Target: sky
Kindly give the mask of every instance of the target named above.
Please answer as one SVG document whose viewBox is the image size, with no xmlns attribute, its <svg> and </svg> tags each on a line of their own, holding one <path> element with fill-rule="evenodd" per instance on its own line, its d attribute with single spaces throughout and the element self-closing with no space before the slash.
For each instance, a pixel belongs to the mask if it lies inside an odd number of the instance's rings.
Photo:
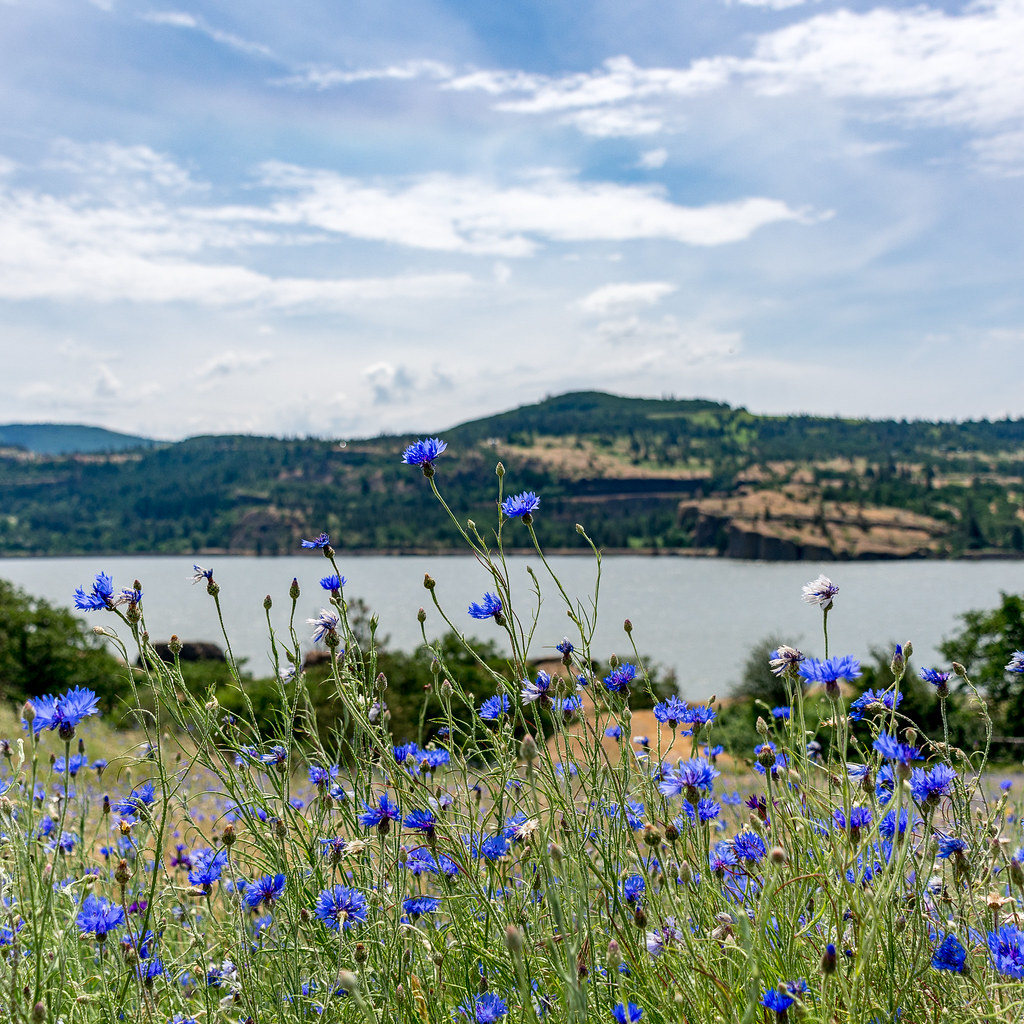
<svg viewBox="0 0 1024 1024">
<path fill-rule="evenodd" d="M 237 0 L 0 0 L 0 422 L 81 422 L 164 439 L 223 432 L 350 437 L 429 431 L 571 390 L 598 389 L 628 395 L 714 398 L 758 412 L 943 419 L 1024 416 L 1024 1 L 837 3 L 821 0 Z"/>
</svg>

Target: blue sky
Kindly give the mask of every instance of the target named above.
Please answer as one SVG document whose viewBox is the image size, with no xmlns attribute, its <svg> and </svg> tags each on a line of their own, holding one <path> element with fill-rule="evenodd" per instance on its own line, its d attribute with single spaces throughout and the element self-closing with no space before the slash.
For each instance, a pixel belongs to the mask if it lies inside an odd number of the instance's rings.
<svg viewBox="0 0 1024 1024">
<path fill-rule="evenodd" d="M 0 0 L 0 420 L 85 422 L 164 438 L 225 431 L 356 436 L 386 431 L 428 431 L 571 389 L 716 398 L 757 411 L 938 418 L 1024 416 L 1024 0 L 890 5 L 802 0 L 645 0 L 585 3 L 544 0 L 157 3 L 151 0 Z"/>
</svg>

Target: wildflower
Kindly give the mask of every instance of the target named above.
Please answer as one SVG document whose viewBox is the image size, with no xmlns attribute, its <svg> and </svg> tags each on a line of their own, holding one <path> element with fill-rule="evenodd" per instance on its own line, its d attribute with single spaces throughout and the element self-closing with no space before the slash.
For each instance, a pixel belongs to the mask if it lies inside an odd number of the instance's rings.
<svg viewBox="0 0 1024 1024">
<path fill-rule="evenodd" d="M 510 700 L 507 694 L 500 694 L 488 698 L 483 701 L 479 710 L 479 717 L 485 721 L 495 721 L 504 714 L 508 713 L 510 709 Z"/>
<path fill-rule="evenodd" d="M 498 625 L 502 625 L 503 619 L 502 612 L 503 606 L 499 597 L 491 593 L 485 593 L 481 603 L 471 603 L 468 608 L 468 614 L 476 619 L 483 620 L 493 618 Z"/>
<path fill-rule="evenodd" d="M 709 864 L 711 871 L 720 877 L 729 869 L 738 865 L 738 859 L 730 841 L 722 840 L 709 853 Z"/>
<path fill-rule="evenodd" d="M 192 885 L 203 889 L 208 894 L 213 883 L 220 878 L 228 856 L 226 848 L 216 851 L 207 848 L 193 852 L 191 856 L 192 866 L 188 874 L 189 881 Z"/>
<path fill-rule="evenodd" d="M 88 758 L 83 754 L 77 754 L 66 759 L 63 756 L 56 758 L 53 764 L 53 770 L 55 774 L 62 774 L 66 772 L 71 778 L 76 777 L 79 771 L 88 764 Z"/>
<path fill-rule="evenodd" d="M 920 769 L 913 769 L 910 780 L 910 786 L 912 795 L 917 802 L 927 807 L 936 805 L 942 796 L 951 795 L 954 783 L 957 778 L 956 772 L 947 765 L 940 763 L 930 770 Z"/>
<path fill-rule="evenodd" d="M 365 895 L 357 889 L 336 884 L 332 888 L 322 891 L 317 898 L 315 908 L 316 915 L 325 926 L 334 931 L 350 928 L 355 923 L 365 923 L 367 919 L 367 901 Z"/>
<path fill-rule="evenodd" d="M 767 852 L 767 847 L 762 838 L 754 832 L 746 829 L 737 834 L 732 841 L 732 848 L 738 859 L 756 863 L 763 859 Z"/>
<path fill-rule="evenodd" d="M 341 590 L 347 582 L 346 578 L 337 574 L 330 574 L 320 579 L 319 583 L 324 590 L 329 592 L 335 597 L 340 596 Z"/>
<path fill-rule="evenodd" d="M 308 619 L 307 623 L 316 627 L 312 636 L 314 643 L 330 638 L 337 639 L 337 629 L 340 619 L 338 615 L 326 609 L 322 609 L 320 615 L 315 619 Z"/>
<path fill-rule="evenodd" d="M 502 834 L 489 837 L 481 842 L 478 850 L 474 851 L 477 857 L 491 862 L 495 861 L 508 854 L 511 848 L 510 841 Z"/>
<path fill-rule="evenodd" d="M 447 443 L 437 438 L 427 438 L 422 440 L 418 440 L 404 450 L 401 461 L 408 465 L 418 465 L 422 467 L 425 475 L 433 475 L 427 472 L 428 468 L 432 471 L 434 461 L 447 449 Z"/>
<path fill-rule="evenodd" d="M 622 736 L 622 728 L 616 724 L 607 726 L 604 731 L 604 735 L 609 738 L 618 739 Z"/>
<path fill-rule="evenodd" d="M 109 609 L 114 608 L 113 593 L 113 578 L 101 571 L 95 578 L 91 591 L 87 594 L 82 587 L 76 589 L 74 596 L 75 607 L 84 611 L 91 611 Z"/>
<path fill-rule="evenodd" d="M 833 820 L 837 828 L 845 831 L 848 827 L 851 839 L 855 841 L 859 838 L 860 830 L 869 827 L 873 819 L 870 809 L 859 806 L 851 808 L 848 825 L 844 811 L 838 808 L 833 810 Z"/>
<path fill-rule="evenodd" d="M 652 710 L 657 721 L 668 724 L 670 729 L 675 729 L 680 722 L 686 722 L 690 709 L 686 702 L 682 700 L 677 696 L 672 696 L 666 700 L 656 703 Z"/>
<path fill-rule="evenodd" d="M 635 678 L 637 668 L 629 663 L 621 663 L 615 667 L 609 675 L 604 677 L 603 682 L 608 691 L 617 694 L 624 694 L 628 692 L 629 686 Z"/>
<path fill-rule="evenodd" d="M 785 1019 L 785 1015 L 790 1007 L 794 1004 L 794 999 L 779 987 L 768 989 L 764 994 L 761 1000 L 761 1005 L 767 1009 L 775 1012 L 780 1019 Z"/>
<path fill-rule="evenodd" d="M 805 656 L 798 649 L 785 645 L 781 645 L 769 655 L 769 668 L 773 675 L 780 676 L 786 675 L 795 676 L 801 662 L 805 660 Z"/>
<path fill-rule="evenodd" d="M 696 806 L 696 812 L 699 819 L 703 824 L 717 819 L 721 814 L 721 805 L 710 797 L 706 797 L 699 800 Z"/>
<path fill-rule="evenodd" d="M 953 858 L 957 860 L 963 860 L 965 852 L 969 849 L 968 843 L 961 838 L 945 836 L 937 836 L 938 851 L 937 855 L 939 859 L 948 859 Z"/>
<path fill-rule="evenodd" d="M 946 672 L 923 668 L 920 672 L 920 678 L 929 683 L 935 687 L 938 696 L 941 698 L 948 696 L 949 691 L 948 682 L 951 676 L 951 672 Z"/>
<path fill-rule="evenodd" d="M 61 738 L 69 739 L 73 736 L 75 727 L 85 718 L 99 713 L 97 695 L 91 690 L 80 687 L 76 687 L 65 694 L 54 697 L 46 695 L 29 699 L 27 703 L 34 710 L 34 716 L 30 726 L 37 737 L 41 731 L 58 729 Z M 23 724 L 25 728 L 29 727 L 27 720 L 23 718 Z"/>
<path fill-rule="evenodd" d="M 112 903 L 105 898 L 99 897 L 90 893 L 84 900 L 76 919 L 79 930 L 84 934 L 93 934 L 100 943 L 105 940 L 107 933 L 124 924 L 125 916 L 123 908 Z"/>
<path fill-rule="evenodd" d="M 869 688 L 859 697 L 851 703 L 849 714 L 850 720 L 855 722 L 863 720 L 865 712 L 871 710 L 878 711 L 882 710 L 887 711 L 895 710 L 903 700 L 903 695 L 891 689 L 879 692 Z"/>
<path fill-rule="evenodd" d="M 635 1002 L 629 1001 L 625 1004 L 619 1003 L 614 1006 L 612 1013 L 615 1020 L 620 1024 L 634 1024 L 642 1019 L 643 1011 Z"/>
<path fill-rule="evenodd" d="M 522 704 L 524 705 L 540 701 L 542 705 L 550 700 L 548 694 L 551 684 L 551 678 L 547 672 L 539 671 L 535 681 L 531 682 L 527 679 L 522 679 L 520 692 Z"/>
<path fill-rule="evenodd" d="M 300 547 L 310 549 L 325 549 L 330 547 L 330 539 L 328 533 L 322 533 L 311 541 L 303 539 Z"/>
<path fill-rule="evenodd" d="M 336 765 L 325 767 L 313 764 L 308 766 L 308 776 L 311 784 L 320 788 L 328 785 L 332 779 L 338 775 L 340 768 Z"/>
<path fill-rule="evenodd" d="M 622 886 L 623 892 L 623 896 L 627 903 L 638 903 L 643 897 L 646 887 L 644 878 L 640 874 L 635 874 L 624 880 Z"/>
<path fill-rule="evenodd" d="M 820 574 L 816 579 L 806 584 L 802 589 L 802 598 L 806 603 L 816 604 L 825 611 L 829 610 L 839 589 L 829 578 Z"/>
<path fill-rule="evenodd" d="M 119 815 L 137 815 L 155 802 L 156 796 L 153 782 L 148 781 L 141 786 L 132 790 L 129 796 L 112 804 L 112 810 Z"/>
<path fill-rule="evenodd" d="M 896 738 L 886 733 L 881 733 L 872 746 L 886 759 L 895 761 L 900 764 L 905 766 L 909 765 L 911 761 L 920 759 L 920 752 L 919 748 L 899 742 Z"/>
<path fill-rule="evenodd" d="M 934 951 L 930 962 L 932 967 L 938 970 L 946 970 L 956 973 L 965 973 L 967 951 L 956 936 L 948 932 Z"/>
<path fill-rule="evenodd" d="M 436 912 L 441 903 L 440 897 L 421 896 L 404 899 L 403 904 L 403 911 L 412 918 L 416 918 L 427 914 Z"/>
<path fill-rule="evenodd" d="M 283 770 L 287 763 L 288 755 L 287 749 L 282 745 L 274 745 L 269 752 L 263 754 L 259 754 L 257 758 L 262 764 L 268 767 L 276 767 Z"/>
<path fill-rule="evenodd" d="M 780 706 L 771 709 L 772 716 L 777 720 L 789 720 L 791 716 L 791 707 L 787 706 Z"/>
<path fill-rule="evenodd" d="M 473 996 L 472 1000 L 461 1005 L 457 1008 L 458 1012 L 474 1020 L 479 1024 L 490 1024 L 507 1015 L 509 1011 L 507 1003 L 494 993 L 487 992 Z"/>
<path fill-rule="evenodd" d="M 209 584 L 213 582 L 213 569 L 207 569 L 194 563 L 193 568 L 192 584 L 194 585 L 204 580 Z"/>
<path fill-rule="evenodd" d="M 413 810 L 407 815 L 403 821 L 404 827 L 423 833 L 429 837 L 433 837 L 437 824 L 437 820 L 432 812 L 428 810 Z"/>
<path fill-rule="evenodd" d="M 281 897 L 285 886 L 286 876 L 282 872 L 272 876 L 264 876 L 246 885 L 244 896 L 245 901 L 249 908 L 254 909 L 263 904 L 269 907 Z"/>
<path fill-rule="evenodd" d="M 891 810 L 879 821 L 879 834 L 885 839 L 891 840 L 898 834 L 900 838 L 905 834 L 909 824 L 909 816 L 906 809 L 901 809 L 897 822 L 896 810 Z"/>
<path fill-rule="evenodd" d="M 714 779 L 720 775 L 719 771 L 702 758 L 698 757 L 679 761 L 675 769 L 663 765 L 658 790 L 665 796 L 685 795 L 692 803 L 699 799 L 698 790 L 710 791 Z"/>
<path fill-rule="evenodd" d="M 524 523 L 528 524 L 532 522 L 533 514 L 539 506 L 540 498 L 533 492 L 524 492 L 508 498 L 502 503 L 501 509 L 504 515 L 509 518 L 522 518 Z"/>
<path fill-rule="evenodd" d="M 379 827 L 382 823 L 398 820 L 400 813 L 398 805 L 392 802 L 386 793 L 380 797 L 377 806 L 364 803 L 365 812 L 358 816 L 359 824 L 366 828 Z"/>
<path fill-rule="evenodd" d="M 851 656 L 833 656 L 823 661 L 816 659 L 807 659 L 800 665 L 799 676 L 809 683 L 820 683 L 824 686 L 826 695 L 835 700 L 840 694 L 839 681 L 844 680 L 851 680 L 860 676 L 860 662 Z"/>
<path fill-rule="evenodd" d="M 564 663 L 569 664 L 571 655 L 575 649 L 568 637 L 563 637 L 562 641 L 555 648 L 562 654 Z"/>
<path fill-rule="evenodd" d="M 1009 662 L 1005 667 L 1006 671 L 1019 674 L 1024 673 L 1024 651 L 1014 651 Z"/>
</svg>

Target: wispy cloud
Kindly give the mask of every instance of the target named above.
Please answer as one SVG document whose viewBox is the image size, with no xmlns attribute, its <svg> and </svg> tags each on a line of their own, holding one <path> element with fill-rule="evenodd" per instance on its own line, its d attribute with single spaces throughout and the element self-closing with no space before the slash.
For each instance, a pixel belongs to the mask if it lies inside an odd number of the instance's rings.
<svg viewBox="0 0 1024 1024">
<path fill-rule="evenodd" d="M 251 56 L 273 60 L 277 60 L 271 48 L 264 44 L 246 39 L 233 33 L 213 27 L 201 17 L 182 11 L 147 12 L 141 15 L 142 20 L 155 25 L 187 30 L 197 32 L 218 43 L 238 52 Z"/>
<path fill-rule="evenodd" d="M 407 81 L 422 78 L 444 81 L 450 79 L 454 72 L 447 64 L 427 59 L 418 59 L 381 67 L 345 70 L 327 66 L 316 66 L 303 68 L 292 74 L 272 80 L 271 84 L 313 89 L 320 91 L 340 86 L 356 84 L 361 82 L 386 80 Z"/>
<path fill-rule="evenodd" d="M 650 282 L 616 283 L 606 285 L 591 292 L 576 303 L 577 307 L 586 313 L 601 316 L 633 308 L 653 305 L 676 290 L 676 286 L 668 282 L 660 281 Z"/>
</svg>

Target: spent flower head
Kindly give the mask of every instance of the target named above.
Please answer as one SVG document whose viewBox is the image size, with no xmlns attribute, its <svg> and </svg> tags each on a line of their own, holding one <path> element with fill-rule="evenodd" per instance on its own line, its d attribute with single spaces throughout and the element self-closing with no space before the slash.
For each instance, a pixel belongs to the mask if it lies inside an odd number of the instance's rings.
<svg viewBox="0 0 1024 1024">
<path fill-rule="evenodd" d="M 820 575 L 815 579 L 804 585 L 802 589 L 802 598 L 806 603 L 816 604 L 826 611 L 830 609 L 834 598 L 840 588 L 824 575 Z"/>
</svg>

